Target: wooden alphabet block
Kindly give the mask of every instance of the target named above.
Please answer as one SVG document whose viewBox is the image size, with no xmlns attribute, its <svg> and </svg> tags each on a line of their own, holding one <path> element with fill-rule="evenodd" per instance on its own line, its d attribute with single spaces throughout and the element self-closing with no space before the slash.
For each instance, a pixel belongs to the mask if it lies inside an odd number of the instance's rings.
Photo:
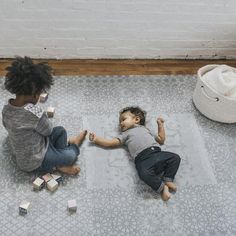
<svg viewBox="0 0 236 236">
<path fill-rule="evenodd" d="M 48 96 L 48 94 L 46 93 L 42 93 L 39 98 L 39 100 L 42 104 L 43 103 L 47 100 Z"/>
<path fill-rule="evenodd" d="M 44 187 L 45 183 L 44 180 L 38 177 L 38 178 L 35 179 L 33 183 L 33 189 L 36 190 L 40 190 Z"/>
<path fill-rule="evenodd" d="M 52 178 L 54 179 L 59 183 L 61 183 L 63 180 L 62 176 L 58 174 L 51 174 Z"/>
<path fill-rule="evenodd" d="M 56 180 L 52 179 L 51 180 L 47 182 L 47 187 L 51 192 L 55 191 L 58 187 L 58 182 Z"/>
<path fill-rule="evenodd" d="M 48 118 L 52 118 L 53 117 L 55 112 L 55 108 L 53 107 L 48 107 L 46 112 L 48 117 Z"/>
<path fill-rule="evenodd" d="M 19 212 L 22 216 L 23 215 L 28 213 L 29 205 L 30 207 L 30 202 L 26 201 L 22 201 L 19 207 Z"/>
<path fill-rule="evenodd" d="M 77 208 L 77 203 L 75 199 L 71 200 L 69 200 L 68 203 L 67 207 L 68 211 L 72 212 L 76 212 Z"/>
<path fill-rule="evenodd" d="M 44 175 L 43 174 L 42 178 L 46 183 L 52 179 L 53 178 L 50 173 L 48 173 Z"/>
</svg>

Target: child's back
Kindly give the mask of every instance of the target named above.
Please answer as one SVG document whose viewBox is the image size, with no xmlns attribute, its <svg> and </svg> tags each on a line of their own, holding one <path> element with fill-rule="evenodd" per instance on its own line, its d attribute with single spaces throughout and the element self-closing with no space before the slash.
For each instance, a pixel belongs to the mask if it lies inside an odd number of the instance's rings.
<svg viewBox="0 0 236 236">
<path fill-rule="evenodd" d="M 14 106 L 10 103 L 14 100 L 10 99 L 7 105 L 4 106 L 2 113 L 2 118 L 4 126 L 8 132 L 10 141 L 14 155 L 15 155 L 17 164 L 19 168 L 25 171 L 31 171 L 39 167 L 41 164 L 49 143 L 48 137 L 52 131 L 52 124 L 48 120 L 46 115 L 39 106 L 29 103 L 21 107 Z"/>
</svg>

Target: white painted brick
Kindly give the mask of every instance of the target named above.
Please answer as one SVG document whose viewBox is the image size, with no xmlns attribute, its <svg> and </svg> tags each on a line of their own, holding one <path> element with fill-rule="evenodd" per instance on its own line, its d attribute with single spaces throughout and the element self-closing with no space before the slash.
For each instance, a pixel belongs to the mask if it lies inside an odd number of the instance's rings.
<svg viewBox="0 0 236 236">
<path fill-rule="evenodd" d="M 236 0 L 168 0 L 164 1 L 156 0 L 145 1 L 141 0 L 56 0 L 0 0 L 0 58 L 11 57 L 18 55 L 28 55 L 33 57 L 52 58 L 232 58 L 236 58 L 236 35 L 235 31 L 236 21 Z"/>
</svg>

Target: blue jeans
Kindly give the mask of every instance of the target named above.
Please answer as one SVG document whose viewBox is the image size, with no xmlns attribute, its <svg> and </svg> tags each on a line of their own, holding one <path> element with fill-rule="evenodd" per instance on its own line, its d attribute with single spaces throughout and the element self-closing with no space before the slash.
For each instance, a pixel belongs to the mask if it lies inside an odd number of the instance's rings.
<svg viewBox="0 0 236 236">
<path fill-rule="evenodd" d="M 140 178 L 141 179 L 154 190 L 160 193 L 163 190 L 165 181 L 166 182 L 173 182 L 175 176 L 179 167 L 181 159 L 180 159 L 179 155 L 175 154 L 175 153 L 163 151 L 158 147 L 153 146 L 142 151 L 135 159 L 135 163 L 138 174 Z"/>
<path fill-rule="evenodd" d="M 80 152 L 78 146 L 74 144 L 68 144 L 67 141 L 67 133 L 63 126 L 58 126 L 53 128 L 52 132 L 49 137 L 49 145 L 47 150 L 43 161 L 41 165 L 36 171 L 45 171 L 49 172 L 53 171 L 56 167 L 70 166 L 74 164 L 77 160 Z"/>
</svg>

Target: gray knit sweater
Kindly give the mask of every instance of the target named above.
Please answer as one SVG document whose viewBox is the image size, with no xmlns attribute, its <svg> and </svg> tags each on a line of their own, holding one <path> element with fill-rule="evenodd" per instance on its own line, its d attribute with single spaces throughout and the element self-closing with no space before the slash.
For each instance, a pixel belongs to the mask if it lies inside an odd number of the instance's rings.
<svg viewBox="0 0 236 236">
<path fill-rule="evenodd" d="M 9 100 L 8 104 L 3 107 L 2 114 L 2 118 L 3 124 L 8 132 L 11 145 L 14 156 L 15 154 L 17 164 L 20 169 L 28 172 L 38 168 L 41 164 L 43 160 L 48 147 L 49 141 L 48 136 L 51 134 L 53 127 L 46 114 L 38 105 L 34 105 L 30 103 L 27 104 L 22 107 L 18 107 L 11 105 Z"/>
</svg>

